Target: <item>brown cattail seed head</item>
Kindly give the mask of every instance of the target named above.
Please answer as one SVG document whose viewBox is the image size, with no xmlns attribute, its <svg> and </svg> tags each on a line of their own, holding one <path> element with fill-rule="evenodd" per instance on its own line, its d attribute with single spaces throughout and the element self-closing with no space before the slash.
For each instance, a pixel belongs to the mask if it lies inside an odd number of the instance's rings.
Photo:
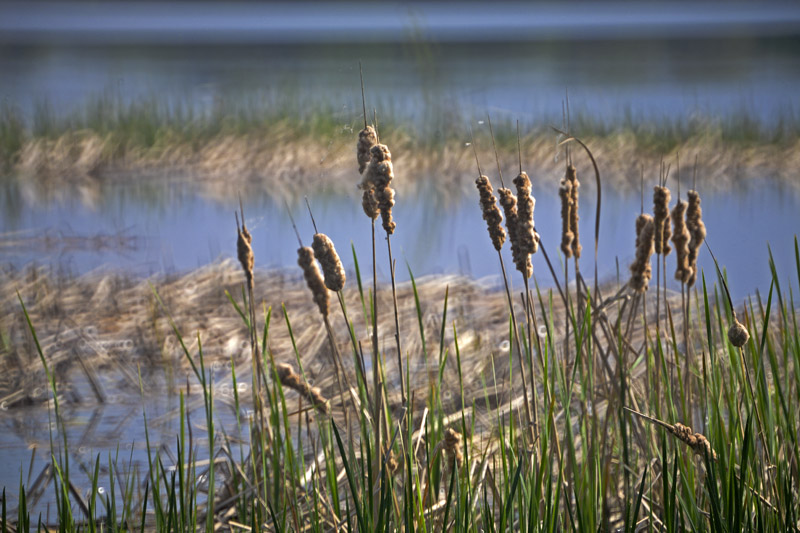
<svg viewBox="0 0 800 533">
<path fill-rule="evenodd" d="M 691 270 L 691 274 L 686 284 L 690 287 L 693 286 L 697 277 L 697 260 L 700 248 L 706 237 L 706 228 L 702 219 L 702 213 L 701 202 L 698 192 L 691 189 L 688 193 L 688 207 L 686 213 L 686 225 L 690 235 L 690 241 L 688 245 L 688 260 Z"/>
<path fill-rule="evenodd" d="M 566 177 L 560 181 L 559 196 L 561 203 L 562 235 L 561 246 L 561 250 L 565 258 L 572 258 L 572 243 L 574 236 L 570 228 L 572 205 L 572 183 Z"/>
<path fill-rule="evenodd" d="M 372 126 L 367 126 L 362 130 L 360 131 L 357 146 L 357 157 L 359 168 L 359 173 L 362 175 L 370 161 L 370 151 L 373 146 L 377 144 L 377 138 L 375 130 Z"/>
<path fill-rule="evenodd" d="M 383 228 L 390 236 L 397 227 L 392 218 L 392 209 L 394 205 L 394 191 L 390 186 L 393 177 L 393 167 L 390 153 L 387 146 L 382 144 L 376 144 L 370 149 L 371 158 L 360 187 L 365 190 L 374 189 L 374 197 L 381 215 Z M 366 196 L 362 200 L 362 205 L 367 215 L 374 219 L 375 210 L 368 208 Z"/>
<path fill-rule="evenodd" d="M 307 285 L 312 293 L 314 301 L 317 305 L 321 314 L 327 318 L 329 307 L 329 296 L 323 278 L 315 261 L 315 257 L 312 248 L 308 247 L 302 247 L 298 249 L 298 265 L 302 268 Z"/>
<path fill-rule="evenodd" d="M 462 445 L 463 435 L 452 429 L 448 428 L 445 433 L 444 440 L 444 449 L 448 459 L 448 465 L 452 471 L 456 467 L 460 468 L 463 462 Z"/>
<path fill-rule="evenodd" d="M 716 460 L 717 456 L 707 438 L 703 435 L 699 433 L 693 433 L 692 428 L 679 423 L 676 423 L 670 431 L 673 435 L 690 447 L 696 455 L 702 455 L 707 453 L 712 460 Z"/>
<path fill-rule="evenodd" d="M 672 241 L 675 246 L 677 265 L 675 274 L 675 278 L 685 284 L 690 279 L 692 272 L 689 262 L 689 252 L 688 243 L 690 239 L 690 235 L 685 223 L 684 217 L 687 205 L 684 201 L 679 200 L 673 209 L 671 215 L 673 226 L 673 232 Z"/>
<path fill-rule="evenodd" d="M 515 265 L 518 271 L 526 278 L 531 278 L 533 271 L 530 255 L 538 252 L 538 236 L 534 230 L 534 220 L 533 216 L 535 204 L 535 200 L 531 194 L 531 182 L 526 172 L 521 172 L 513 181 L 517 190 L 517 216 L 516 235 L 518 243 L 519 253 L 515 259 Z"/>
<path fill-rule="evenodd" d="M 376 197 L 374 188 L 369 188 L 364 190 L 362 196 L 362 207 L 366 215 L 373 220 L 377 218 L 380 212 L 378 205 L 378 201 Z"/>
<path fill-rule="evenodd" d="M 487 176 L 481 175 L 476 181 L 476 185 L 479 191 L 480 200 L 480 204 L 484 220 L 486 221 L 489 234 L 496 251 L 500 251 L 505 241 L 505 232 L 502 227 L 502 216 L 496 204 L 492 186 Z"/>
<path fill-rule="evenodd" d="M 278 362 L 275 366 L 276 372 L 282 385 L 296 391 L 316 408 L 322 412 L 327 414 L 329 410 L 328 402 L 322 395 L 319 389 L 311 386 L 298 375 L 294 371 L 290 365 Z"/>
<path fill-rule="evenodd" d="M 732 326 L 728 329 L 728 338 L 732 345 L 738 348 L 743 347 L 748 341 L 750 337 L 748 330 L 744 325 L 740 323 L 734 314 Z"/>
<path fill-rule="evenodd" d="M 325 286 L 332 291 L 337 292 L 343 289 L 346 279 L 346 274 L 340 259 L 331 240 L 324 234 L 318 233 L 314 235 L 312 246 L 314 253 L 322 268 Z"/>
<path fill-rule="evenodd" d="M 576 169 L 571 163 L 567 168 L 566 179 L 571 182 L 571 189 L 570 230 L 573 236 L 571 241 L 571 245 L 573 254 L 576 258 L 580 258 L 582 249 L 579 237 L 579 193 L 580 183 L 577 177 Z"/>
<path fill-rule="evenodd" d="M 252 240 L 252 237 L 243 222 L 241 230 L 238 230 L 237 245 L 237 254 L 238 258 L 246 277 L 248 288 L 253 289 L 254 283 L 253 277 L 254 275 L 254 257 L 251 244 Z"/>
<path fill-rule="evenodd" d="M 653 246 L 655 229 L 653 218 L 648 214 L 643 214 L 637 217 L 636 224 L 637 237 L 636 240 L 636 256 L 634 262 L 630 265 L 631 277 L 630 284 L 633 289 L 638 292 L 643 292 L 647 290 L 649 282 L 652 276 L 652 272 L 650 262 L 650 257 L 653 251 Z"/>
<path fill-rule="evenodd" d="M 669 204 L 671 197 L 669 189 L 665 187 L 654 186 L 653 202 L 654 206 L 653 208 L 655 229 L 655 236 L 654 245 L 656 254 L 660 254 L 664 253 L 664 247 L 669 248 L 667 241 L 670 235 L 665 235 L 665 225 L 669 234 L 669 220 L 670 216 L 669 209 Z"/>
<path fill-rule="evenodd" d="M 517 199 L 509 188 L 498 188 L 499 201 L 503 209 L 506 221 L 506 226 L 511 247 L 512 257 L 515 265 L 521 264 L 525 266 L 526 262 L 525 255 L 520 248 L 518 233 L 518 220 Z"/>
</svg>

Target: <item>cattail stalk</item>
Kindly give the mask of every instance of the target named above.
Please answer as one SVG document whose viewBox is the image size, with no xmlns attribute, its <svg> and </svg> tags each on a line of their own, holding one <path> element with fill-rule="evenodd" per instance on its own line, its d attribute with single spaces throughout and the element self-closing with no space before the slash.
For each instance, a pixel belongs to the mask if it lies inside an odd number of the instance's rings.
<svg viewBox="0 0 800 533">
<path fill-rule="evenodd" d="M 702 455 L 707 454 L 711 460 L 716 460 L 717 456 L 708 439 L 702 434 L 693 432 L 691 427 L 678 423 L 673 425 L 624 406 L 625 410 L 641 418 L 664 428 L 679 440 L 691 448 L 695 455 Z"/>
<path fill-rule="evenodd" d="M 306 283 L 312 294 L 314 301 L 323 317 L 327 318 L 329 313 L 329 298 L 323 277 L 315 261 L 315 256 L 312 248 L 304 246 L 298 249 L 298 264 L 302 269 Z"/>
<path fill-rule="evenodd" d="M 571 183 L 570 192 L 571 200 L 570 205 L 569 228 L 572 235 L 571 244 L 572 254 L 576 259 L 580 258 L 582 249 L 579 236 L 579 193 L 580 183 L 578 179 L 575 166 L 570 163 L 567 167 L 566 175 L 567 181 Z"/>
<path fill-rule="evenodd" d="M 503 216 L 497 206 L 491 183 L 486 175 L 480 175 L 475 181 L 480 197 L 480 204 L 483 217 L 487 224 L 487 228 L 494 248 L 499 252 L 505 241 L 506 235 L 502 225 Z"/>
<path fill-rule="evenodd" d="M 574 235 L 570 228 L 571 212 L 573 208 L 572 191 L 572 183 L 566 177 L 560 181 L 559 196 L 561 203 L 562 236 L 561 243 L 561 250 L 565 258 L 571 258 L 573 253 L 572 248 L 572 243 Z"/>
</svg>

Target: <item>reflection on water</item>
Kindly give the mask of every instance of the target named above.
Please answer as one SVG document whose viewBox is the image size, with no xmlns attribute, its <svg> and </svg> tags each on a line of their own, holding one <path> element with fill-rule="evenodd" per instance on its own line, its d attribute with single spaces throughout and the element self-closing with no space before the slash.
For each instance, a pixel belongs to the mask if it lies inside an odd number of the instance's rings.
<svg viewBox="0 0 800 533">
<path fill-rule="evenodd" d="M 135 186 L 118 185 L 104 189 L 103 202 L 92 208 L 84 206 L 79 196 L 44 205 L 23 203 L 18 213 L 6 213 L 2 222 L 6 240 L 19 235 L 35 235 L 41 239 L 16 248 L 0 247 L 4 260 L 19 266 L 29 262 L 56 263 L 79 274 L 105 265 L 144 275 L 165 271 L 187 271 L 222 257 L 235 257 L 234 205 L 208 200 L 175 185 L 164 187 L 156 202 L 147 202 Z M 780 272 L 787 275 L 795 271 L 792 239 L 800 225 L 800 199 L 793 187 L 774 182 L 753 182 L 741 189 L 701 194 L 709 243 L 727 271 L 735 298 L 768 288 L 770 276 L 767 260 L 768 240 Z M 422 191 L 417 197 L 405 197 L 399 189 L 394 214 L 398 227 L 392 239 L 393 252 L 399 260 L 398 277 L 408 279 L 405 261 L 416 275 L 459 272 L 476 278 L 499 275 L 498 263 L 479 211 L 476 191 L 446 205 L 435 195 Z M 247 198 L 244 204 L 247 223 L 253 234 L 256 265 L 260 268 L 295 268 L 297 242 L 287 211 L 280 201 L 267 198 Z M 363 263 L 371 257 L 370 223 L 361 210 L 359 193 L 355 189 L 350 195 L 310 197 L 318 229 L 332 237 L 348 271 L 354 271 L 350 242 Z M 603 194 L 598 270 L 602 278 L 617 276 L 617 260 L 623 280 L 634 251 L 634 220 L 640 210 L 640 196 L 605 190 Z M 555 257 L 560 239 L 560 211 L 555 182 L 549 191 L 534 188 L 537 228 L 550 254 Z M 593 186 L 587 182 L 581 189 L 581 233 L 585 251 L 581 270 L 589 273 L 594 265 L 591 253 L 595 214 Z M 309 244 L 314 232 L 304 205 L 297 203 L 291 207 L 304 243 Z M 383 281 L 389 280 L 383 232 L 378 225 L 378 276 Z M 550 276 L 541 254 L 534 257 L 534 269 L 541 284 L 550 285 Z M 713 265 L 706 251 L 700 251 L 699 264 L 708 276 L 714 276 Z M 45 247 L 32 245 L 38 242 L 51 242 Z M 649 197 L 644 209 L 652 210 Z M 25 202 L 19 196 L 9 202 Z M 670 279 L 668 285 L 679 287 Z"/>
</svg>

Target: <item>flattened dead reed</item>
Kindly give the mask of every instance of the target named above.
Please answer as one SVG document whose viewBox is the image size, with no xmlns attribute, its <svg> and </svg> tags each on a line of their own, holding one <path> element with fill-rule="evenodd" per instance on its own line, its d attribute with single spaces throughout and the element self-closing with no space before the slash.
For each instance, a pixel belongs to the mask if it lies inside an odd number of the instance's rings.
<svg viewBox="0 0 800 533">
<path fill-rule="evenodd" d="M 326 235 L 321 233 L 316 233 L 313 238 L 312 248 L 317 259 L 320 263 L 324 277 L 324 283 L 327 288 L 332 291 L 337 292 L 343 289 L 346 279 L 346 273 L 341 261 L 330 238 Z"/>
<path fill-rule="evenodd" d="M 328 400 L 323 397 L 319 388 L 313 387 L 303 380 L 301 376 L 295 373 L 293 369 L 289 364 L 281 363 L 276 363 L 275 370 L 282 385 L 296 391 L 316 408 L 327 415 L 329 408 Z"/>
<path fill-rule="evenodd" d="M 687 260 L 691 269 L 691 273 L 687 281 L 689 287 L 693 286 L 697 277 L 697 260 L 700 248 L 706 237 L 706 228 L 702 218 L 701 200 L 698 192 L 694 190 L 688 190 L 688 207 L 686 213 L 686 226 L 690 235 Z"/>
<path fill-rule="evenodd" d="M 654 239 L 655 227 L 653 219 L 649 214 L 640 214 L 636 220 L 636 253 L 634 262 L 630 265 L 631 276 L 630 285 L 637 292 L 643 292 L 647 290 L 652 275 L 652 271 L 650 263 L 650 258 L 654 248 Z"/>
<path fill-rule="evenodd" d="M 300 247 L 298 250 L 298 264 L 303 271 L 305 280 L 312 293 L 313 299 L 323 317 L 327 317 L 329 312 L 329 298 L 325 283 L 318 267 L 315 261 L 315 257 L 313 249 L 309 247 Z"/>
</svg>

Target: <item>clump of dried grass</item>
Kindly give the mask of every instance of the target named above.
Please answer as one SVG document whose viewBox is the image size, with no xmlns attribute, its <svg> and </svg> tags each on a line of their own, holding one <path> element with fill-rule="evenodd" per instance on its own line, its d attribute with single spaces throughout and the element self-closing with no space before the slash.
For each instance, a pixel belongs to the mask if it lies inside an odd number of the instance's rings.
<svg viewBox="0 0 800 533">
<path fill-rule="evenodd" d="M 330 238 L 326 235 L 321 233 L 316 233 L 313 238 L 312 248 L 317 259 L 320 263 L 324 277 L 324 283 L 327 288 L 332 291 L 337 292 L 343 289 L 346 279 L 346 273 L 341 261 Z"/>
<path fill-rule="evenodd" d="M 329 297 L 324 280 L 316 263 L 313 249 L 309 247 L 300 247 L 298 250 L 298 265 L 302 268 L 307 286 L 311 290 L 314 302 L 316 303 L 322 316 L 327 318 L 329 311 Z"/>
<path fill-rule="evenodd" d="M 479 192 L 481 209 L 483 217 L 487 224 L 487 228 L 494 247 L 498 251 L 500 251 L 505 241 L 506 234 L 502 226 L 502 222 L 503 218 L 496 204 L 496 200 L 493 193 L 493 189 L 488 177 L 484 175 L 480 175 L 475 182 Z"/>
<path fill-rule="evenodd" d="M 282 385 L 296 391 L 316 408 L 327 415 L 329 408 L 328 400 L 323 397 L 319 388 L 313 387 L 310 385 L 297 374 L 289 364 L 281 363 L 276 363 L 275 370 Z"/>
<path fill-rule="evenodd" d="M 649 282 L 652 276 L 652 271 L 650 263 L 650 258 L 653 252 L 654 244 L 655 225 L 652 217 L 648 214 L 641 214 L 636 220 L 636 253 L 634 262 L 630 265 L 631 276 L 630 285 L 637 292 L 643 292 L 647 290 Z"/>
<path fill-rule="evenodd" d="M 700 248 L 706 237 L 706 228 L 702 218 L 701 200 L 698 192 L 694 190 L 688 190 L 688 207 L 686 213 L 686 226 L 690 235 L 687 260 L 691 269 L 691 273 L 687 281 L 689 287 L 693 286 L 697 277 L 697 260 Z"/>
<path fill-rule="evenodd" d="M 677 266 L 676 265 L 675 279 L 685 283 L 689 280 L 692 274 L 691 266 L 689 263 L 689 249 L 688 245 L 690 238 L 689 230 L 687 229 L 684 217 L 686 212 L 687 204 L 679 199 L 671 214 L 673 225 L 673 232 L 672 241 L 675 246 Z"/>
</svg>

